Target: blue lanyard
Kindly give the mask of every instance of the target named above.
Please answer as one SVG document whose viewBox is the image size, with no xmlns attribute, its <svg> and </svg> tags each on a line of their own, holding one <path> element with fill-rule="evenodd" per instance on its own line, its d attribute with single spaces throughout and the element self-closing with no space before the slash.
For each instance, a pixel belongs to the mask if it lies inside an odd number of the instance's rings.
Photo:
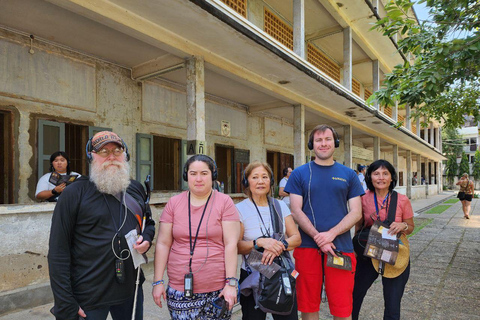
<svg viewBox="0 0 480 320">
<path fill-rule="evenodd" d="M 380 209 L 378 207 L 378 203 L 377 199 L 376 192 L 374 192 L 374 197 L 375 205 L 376 209 L 377 219 L 380 220 L 379 211 L 383 209 L 385 206 L 385 204 L 390 195 L 390 193 L 389 192 L 383 201 L 382 205 Z"/>
</svg>

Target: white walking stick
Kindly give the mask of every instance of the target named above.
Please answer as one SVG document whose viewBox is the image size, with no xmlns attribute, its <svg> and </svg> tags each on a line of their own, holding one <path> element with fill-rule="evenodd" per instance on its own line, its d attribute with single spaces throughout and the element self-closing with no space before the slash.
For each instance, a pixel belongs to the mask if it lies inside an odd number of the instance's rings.
<svg viewBox="0 0 480 320">
<path fill-rule="evenodd" d="M 141 265 L 139 265 L 137 273 L 136 284 L 135 292 L 134 297 L 133 309 L 132 316 L 131 320 L 135 320 L 136 309 L 138 292 L 139 282 L 141 270 Z M 145 208 L 147 209 L 147 208 L 149 204 L 151 189 L 150 188 L 150 175 L 147 175 L 146 179 L 144 183 L 145 183 L 147 193 L 147 197 L 145 201 Z M 142 226 L 142 236 L 145 228 L 147 210 L 146 211 L 143 217 Z"/>
</svg>

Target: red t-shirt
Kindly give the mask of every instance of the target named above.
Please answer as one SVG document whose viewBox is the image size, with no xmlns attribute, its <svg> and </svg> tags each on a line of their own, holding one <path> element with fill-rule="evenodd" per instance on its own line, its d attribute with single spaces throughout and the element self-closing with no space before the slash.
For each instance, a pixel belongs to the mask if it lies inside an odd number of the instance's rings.
<svg viewBox="0 0 480 320">
<path fill-rule="evenodd" d="M 362 198 L 362 208 L 363 216 L 365 223 L 366 227 L 373 225 L 374 220 L 370 217 L 374 217 L 376 221 L 376 210 L 374 196 L 374 192 L 367 190 L 366 194 Z M 401 222 L 409 218 L 413 218 L 413 210 L 410 201 L 407 196 L 398 193 L 397 206 L 396 211 L 395 222 Z M 378 204 L 380 220 L 383 221 L 387 219 L 388 213 L 387 209 L 385 204 L 385 208 L 381 209 L 383 204 L 384 198 L 377 198 L 377 204 Z"/>
<path fill-rule="evenodd" d="M 225 266 L 222 221 L 239 221 L 239 215 L 231 198 L 226 195 L 215 190 L 208 204 L 199 232 L 193 256 L 192 269 L 194 276 L 194 293 L 205 293 L 222 289 L 225 285 Z M 167 264 L 167 272 L 169 279 L 169 286 L 179 291 L 184 291 L 184 275 L 189 272 L 188 267 L 190 256 L 188 205 L 188 192 L 184 192 L 171 198 L 168 202 L 160 218 L 160 222 L 173 223 L 173 240 Z M 192 234 L 192 245 L 205 206 L 191 206 Z M 207 255 L 207 224 L 208 226 L 208 258 Z"/>
</svg>

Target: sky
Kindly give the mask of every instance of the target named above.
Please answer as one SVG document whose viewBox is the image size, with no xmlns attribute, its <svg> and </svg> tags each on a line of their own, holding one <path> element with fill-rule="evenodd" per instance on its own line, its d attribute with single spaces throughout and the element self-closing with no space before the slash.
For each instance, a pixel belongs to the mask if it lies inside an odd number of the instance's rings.
<svg viewBox="0 0 480 320">
<path fill-rule="evenodd" d="M 417 4 L 414 4 L 414 9 L 417 16 L 419 20 L 428 20 L 428 10 L 425 5 L 425 3 L 419 4 L 415 3 Z"/>
</svg>

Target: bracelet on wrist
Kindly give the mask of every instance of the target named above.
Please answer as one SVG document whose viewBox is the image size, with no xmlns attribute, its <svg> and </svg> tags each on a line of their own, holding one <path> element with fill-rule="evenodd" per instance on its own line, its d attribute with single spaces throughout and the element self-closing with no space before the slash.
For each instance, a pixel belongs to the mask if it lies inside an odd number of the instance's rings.
<svg viewBox="0 0 480 320">
<path fill-rule="evenodd" d="M 54 189 L 52 189 L 51 192 L 53 195 L 59 195 L 59 193 Z"/>
<path fill-rule="evenodd" d="M 404 221 L 405 226 L 404 231 L 407 231 L 409 227 L 409 225 L 405 222 Z"/>
<path fill-rule="evenodd" d="M 256 250 L 260 250 L 260 248 L 257 244 L 257 239 L 255 239 L 254 241 L 253 239 L 253 243 L 254 247 Z"/>
<path fill-rule="evenodd" d="M 160 284 L 164 284 L 164 280 L 163 279 L 152 283 L 152 287 L 156 287 L 155 286 Z"/>
</svg>

